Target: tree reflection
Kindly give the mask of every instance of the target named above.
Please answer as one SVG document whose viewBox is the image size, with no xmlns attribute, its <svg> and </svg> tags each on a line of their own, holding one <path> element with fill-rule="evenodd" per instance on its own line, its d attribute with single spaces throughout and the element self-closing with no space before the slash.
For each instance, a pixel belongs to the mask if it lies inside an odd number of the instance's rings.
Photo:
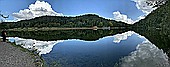
<svg viewBox="0 0 170 67">
<path fill-rule="evenodd" d="M 170 30 L 166 29 L 167 30 L 163 29 L 138 29 L 134 31 L 138 33 L 143 36 L 144 36 L 151 42 L 156 45 L 159 49 L 163 49 L 163 51 L 167 53 L 169 58 L 170 56 Z"/>
<path fill-rule="evenodd" d="M 54 31 L 9 31 L 7 32 L 9 37 L 16 37 L 25 38 L 29 39 L 27 38 L 33 39 L 45 41 L 61 40 L 71 39 L 75 39 L 88 40 L 96 40 L 105 36 L 107 36 L 116 34 L 125 32 L 128 30 L 58 30 Z"/>
</svg>

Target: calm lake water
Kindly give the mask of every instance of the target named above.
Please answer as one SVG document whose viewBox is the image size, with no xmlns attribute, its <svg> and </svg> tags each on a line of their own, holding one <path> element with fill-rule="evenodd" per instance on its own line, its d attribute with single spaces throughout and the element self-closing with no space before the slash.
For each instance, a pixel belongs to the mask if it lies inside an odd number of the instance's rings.
<svg viewBox="0 0 170 67">
<path fill-rule="evenodd" d="M 63 31 L 61 30 L 59 31 L 47 31 L 31 32 L 27 31 L 23 32 L 8 32 L 10 37 L 9 36 L 9 41 L 17 43 L 15 44 L 17 45 L 21 45 L 25 48 L 30 49 L 28 50 L 37 49 L 39 53 L 39 55 L 40 55 L 44 58 L 47 66 L 50 67 L 169 67 L 168 55 L 168 50 L 165 49 L 169 49 L 166 44 L 160 47 L 159 46 L 161 45 L 155 45 L 156 41 L 155 43 L 152 42 L 144 36 L 141 36 L 140 34 L 133 31 L 121 30 L 95 30 L 97 31 L 91 30 L 67 30 Z"/>
</svg>

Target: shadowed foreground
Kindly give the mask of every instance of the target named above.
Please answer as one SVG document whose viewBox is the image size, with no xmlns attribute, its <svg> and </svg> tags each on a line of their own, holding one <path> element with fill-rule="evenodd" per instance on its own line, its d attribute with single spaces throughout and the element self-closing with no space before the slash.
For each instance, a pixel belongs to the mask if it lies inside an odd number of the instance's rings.
<svg viewBox="0 0 170 67">
<path fill-rule="evenodd" d="M 34 63 L 34 60 L 31 55 L 27 52 L 25 52 L 16 47 L 13 46 L 9 43 L 4 42 L 0 42 L 0 67 L 36 67 Z"/>
</svg>

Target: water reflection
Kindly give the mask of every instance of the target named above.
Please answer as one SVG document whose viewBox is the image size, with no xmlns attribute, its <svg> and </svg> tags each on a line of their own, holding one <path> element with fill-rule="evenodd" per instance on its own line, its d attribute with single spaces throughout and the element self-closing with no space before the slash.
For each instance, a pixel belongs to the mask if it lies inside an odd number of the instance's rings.
<svg viewBox="0 0 170 67">
<path fill-rule="evenodd" d="M 132 52 L 131 52 L 129 56 L 126 56 L 120 60 L 122 61 L 118 63 L 121 64 L 118 66 L 123 67 L 170 67 L 170 65 L 168 59 L 168 55 L 167 57 L 166 53 L 162 52 L 164 51 L 160 49 L 150 42 L 148 41 L 144 41 L 144 42 L 140 44 L 136 47 L 136 51 Z"/>
<path fill-rule="evenodd" d="M 67 40 L 59 44 L 55 45 L 53 49 L 49 54 L 43 55 L 44 59 L 48 59 L 47 62 L 47 64 L 52 65 L 51 62 L 58 63 L 63 67 L 103 67 L 109 67 L 114 66 L 116 62 L 118 62 L 121 57 L 127 56 L 130 52 L 135 51 L 136 46 L 140 43 L 142 43 L 144 39 L 139 39 L 138 35 L 135 34 L 130 31 L 122 34 L 129 34 L 132 36 L 127 37 L 128 35 L 124 35 L 124 37 L 122 36 L 123 39 L 118 40 L 119 42 L 120 40 L 119 44 L 117 41 L 118 38 L 115 36 L 120 36 L 118 35 L 112 36 L 108 36 L 100 39 L 96 41 L 92 41 L 74 40 Z M 128 37 L 127 38 L 127 40 L 123 40 L 125 39 L 124 38 Z M 135 42 L 131 42 L 135 40 L 133 39 L 137 40 Z M 117 42 L 114 42 L 115 41 Z"/>
<path fill-rule="evenodd" d="M 30 39 L 34 39 L 44 41 L 51 41 L 62 40 L 73 39 L 88 40 L 88 41 L 97 40 L 100 38 L 107 36 L 109 36 L 115 34 L 126 32 L 126 30 L 58 30 L 54 31 L 8 31 L 7 33 L 9 34 L 6 34 L 10 37 L 17 37 Z"/>
<path fill-rule="evenodd" d="M 25 48 L 29 50 L 35 50 L 36 49 L 39 54 L 39 55 L 44 54 L 46 54 L 50 52 L 55 44 L 62 42 L 63 42 L 63 40 L 53 41 L 41 41 L 30 39 L 26 39 L 15 37 L 8 37 L 10 38 L 6 38 L 11 42 L 15 42 L 16 45 L 20 45 Z"/>
<path fill-rule="evenodd" d="M 152 43 L 156 45 L 159 49 L 163 49 L 163 51 L 165 51 L 168 55 L 169 58 L 170 56 L 170 30 L 166 29 L 167 30 L 162 29 L 156 30 L 158 29 L 134 29 L 135 31 L 136 32 L 143 36 L 144 36 Z"/>
<path fill-rule="evenodd" d="M 88 41 L 77 39 L 62 40 L 52 41 L 39 41 L 31 39 L 26 39 L 15 37 L 10 37 L 9 40 L 14 42 L 14 40 L 17 45 L 21 45 L 25 48 L 30 49 L 30 50 L 34 48 L 37 49 L 45 60 L 47 64 L 47 66 L 52 66 L 71 67 L 112 67 L 116 66 L 125 67 L 167 67 L 169 66 L 168 59 L 167 55 L 160 49 L 150 42 L 144 37 L 132 31 L 129 31 L 124 33 L 110 36 L 106 36 L 95 41 Z"/>
<path fill-rule="evenodd" d="M 128 37 L 129 36 L 133 36 L 131 35 L 136 33 L 132 31 L 130 31 L 123 33 L 114 35 L 113 38 L 114 36 L 113 40 L 114 38 L 113 42 L 118 43 L 122 40 L 126 40 Z"/>
</svg>

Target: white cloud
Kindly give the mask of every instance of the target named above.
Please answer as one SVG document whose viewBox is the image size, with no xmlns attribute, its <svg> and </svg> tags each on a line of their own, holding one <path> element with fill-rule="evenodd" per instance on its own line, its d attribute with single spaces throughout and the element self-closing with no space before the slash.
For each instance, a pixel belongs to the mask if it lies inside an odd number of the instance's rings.
<svg viewBox="0 0 170 67">
<path fill-rule="evenodd" d="M 144 42 L 140 44 L 136 47 L 136 51 L 132 52 L 131 53 L 129 56 L 125 56 L 125 57 L 121 59 L 120 67 L 170 67 L 170 63 L 169 63 L 167 54 L 163 52 L 164 51 L 160 49 L 150 42 L 148 41 L 144 41 Z"/>
<path fill-rule="evenodd" d="M 114 20 L 119 21 L 120 21 L 124 22 L 128 24 L 134 24 L 136 22 L 131 19 L 127 17 L 127 15 L 122 14 L 118 11 L 115 12 L 113 12 L 114 18 Z"/>
<path fill-rule="evenodd" d="M 119 21 L 125 22 L 125 23 L 129 24 L 133 24 L 137 22 L 142 19 L 143 19 L 150 13 L 154 10 L 158 8 L 159 7 L 153 7 L 158 4 L 160 5 L 165 4 L 165 2 L 168 0 L 130 0 L 136 3 L 136 7 L 144 13 L 145 14 L 140 16 L 136 19 L 138 20 L 133 20 L 127 17 L 129 16 L 122 14 L 118 11 L 117 12 L 113 12 L 114 18 L 114 20 Z M 149 3 L 151 4 L 148 4 Z"/>
<path fill-rule="evenodd" d="M 143 36 L 139 35 L 139 34 L 134 32 L 138 37 L 144 39 L 144 41 L 136 47 L 136 51 L 131 52 L 129 55 L 124 57 L 119 60 L 122 61 L 118 64 L 120 64 L 120 67 L 169 67 L 170 65 L 169 60 L 168 62 L 168 57 L 166 53 L 164 53 L 162 49 L 160 49 L 153 44 L 147 39 Z M 121 36 L 123 37 L 117 37 L 120 38 L 124 37 L 125 39 L 127 36 L 131 36 L 131 35 L 133 32 L 134 31 L 130 32 L 132 31 L 129 31 L 122 34 L 125 34 Z M 149 64 L 145 62 L 150 62 Z"/>
<path fill-rule="evenodd" d="M 11 42 L 15 42 L 16 45 L 20 45 L 24 48 L 28 49 L 29 50 L 33 50 L 37 49 L 37 51 L 39 55 L 46 54 L 50 52 L 51 52 L 52 49 L 54 45 L 57 45 L 55 44 L 60 43 L 64 41 L 64 40 L 50 41 L 39 41 L 31 39 L 26 39 L 15 37 L 8 37 L 10 38 L 6 38 Z"/>
<path fill-rule="evenodd" d="M 134 32 L 134 33 L 135 34 L 140 38 L 144 39 L 144 41 L 136 47 L 136 51 L 132 52 L 127 56 L 124 57 L 119 60 L 122 61 L 118 64 L 121 64 L 118 66 L 123 67 L 169 67 L 170 65 L 169 60 L 168 62 L 168 57 L 166 53 L 164 53 L 162 49 L 160 49 L 153 44 L 147 39 L 145 37 L 138 34 Z M 125 34 L 120 37 L 117 38 L 122 38 L 122 37 L 126 38 L 126 37 L 131 35 L 129 34 L 132 34 L 133 32 L 129 32 L 131 31 L 122 34 Z M 149 64 L 145 62 L 150 62 Z M 129 35 L 127 35 L 128 33 Z"/>
<path fill-rule="evenodd" d="M 148 14 L 152 12 L 153 10 L 157 9 L 158 6 L 156 7 L 153 6 L 157 5 L 161 5 L 166 3 L 165 2 L 168 0 L 131 0 L 136 3 L 136 7 L 147 15 Z"/>
<path fill-rule="evenodd" d="M 62 16 L 63 14 L 55 12 L 52 8 L 50 4 L 46 2 L 37 0 L 35 3 L 36 4 L 33 4 L 29 5 L 28 9 L 20 10 L 19 13 L 13 13 L 13 16 L 18 20 L 32 19 L 33 18 L 43 16 L 47 16 L 45 15 L 50 16 Z"/>
<path fill-rule="evenodd" d="M 133 35 L 134 34 L 136 33 L 133 31 L 129 31 L 121 34 L 117 34 L 113 36 L 114 38 L 113 42 L 118 43 L 119 43 L 123 40 L 126 40 L 128 37 Z"/>
<path fill-rule="evenodd" d="M 153 6 L 154 6 L 156 2 L 153 0 L 152 1 L 148 0 L 131 0 L 136 3 L 136 7 L 144 13 L 147 14 L 151 13 L 151 12 L 157 8 L 158 7 L 153 8 Z M 146 3 L 149 2 L 153 3 L 153 5 L 150 5 L 150 6 Z"/>
</svg>

